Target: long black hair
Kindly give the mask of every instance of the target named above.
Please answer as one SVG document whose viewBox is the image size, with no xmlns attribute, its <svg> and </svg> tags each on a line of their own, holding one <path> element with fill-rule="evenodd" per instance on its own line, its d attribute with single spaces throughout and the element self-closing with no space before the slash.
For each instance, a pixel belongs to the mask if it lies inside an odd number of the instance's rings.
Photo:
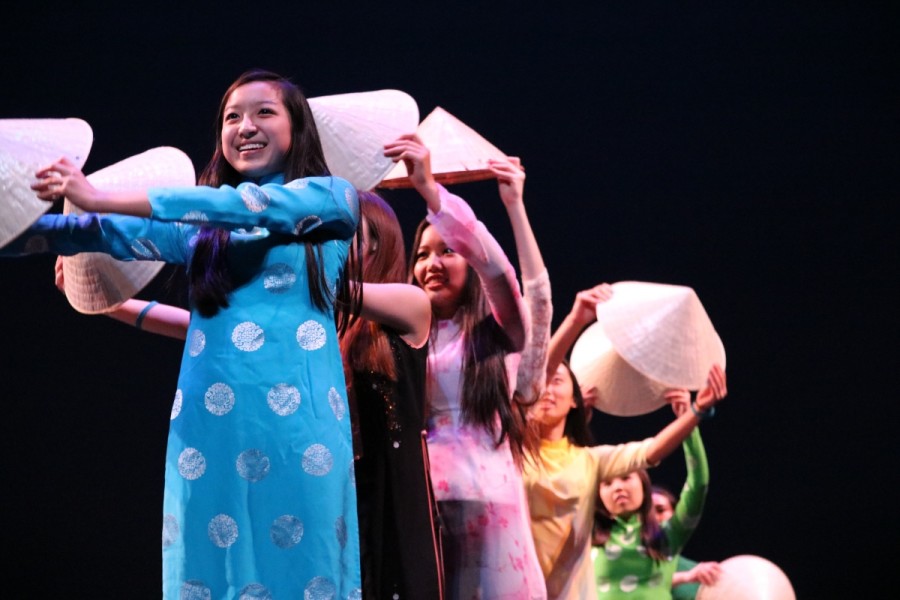
<svg viewBox="0 0 900 600">
<path fill-rule="evenodd" d="M 457 312 L 464 341 L 461 411 L 462 423 L 482 427 L 492 434 L 497 448 L 508 438 L 514 460 L 521 467 L 524 456 L 525 427 L 520 410 L 513 405 L 505 359 L 508 353 L 516 351 L 509 337 L 492 315 L 479 278 L 471 266 L 467 264 L 467 276 Z M 423 233 L 431 224 L 424 219 L 417 227 L 411 248 L 408 266 L 408 282 L 419 285 L 414 276 L 416 257 Z M 429 345 L 436 338 L 434 332 L 438 326 L 438 318 L 433 318 Z M 499 432 L 496 425 L 499 416 Z"/>
<path fill-rule="evenodd" d="M 225 106 L 232 93 L 241 86 L 255 82 L 267 82 L 277 87 L 291 121 L 291 145 L 285 156 L 284 178 L 287 182 L 301 177 L 329 175 L 317 129 L 308 102 L 298 86 L 283 76 L 264 70 L 255 69 L 244 72 L 226 90 L 221 100 L 215 121 L 215 150 L 212 157 L 198 178 L 199 185 L 218 187 L 224 185 L 236 186 L 245 179 L 224 157 L 222 139 Z M 190 303 L 203 316 L 214 316 L 220 309 L 229 305 L 228 297 L 234 286 L 227 266 L 228 231 L 209 226 L 201 226 L 188 272 L 190 284 Z M 318 308 L 324 310 L 333 298 L 326 279 L 321 256 L 314 238 L 304 240 L 311 302 Z M 350 278 L 344 275 L 337 295 L 347 305 L 352 304 L 348 282 Z M 351 252 L 348 267 L 352 272 L 357 270 L 355 252 Z M 353 311 L 339 311 L 340 319 L 348 318 Z"/>
</svg>

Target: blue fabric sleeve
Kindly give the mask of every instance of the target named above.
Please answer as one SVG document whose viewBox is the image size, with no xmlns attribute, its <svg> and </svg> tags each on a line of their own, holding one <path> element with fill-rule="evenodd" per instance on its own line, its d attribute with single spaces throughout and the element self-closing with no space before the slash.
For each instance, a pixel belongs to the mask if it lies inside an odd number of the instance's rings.
<svg viewBox="0 0 900 600">
<path fill-rule="evenodd" d="M 177 221 L 195 224 L 208 224 L 226 229 L 261 227 L 276 233 L 303 235 L 314 231 L 332 238 L 349 239 L 354 235 L 359 216 L 358 200 L 355 188 L 347 181 L 336 177 L 307 177 L 284 184 L 276 183 L 257 184 L 250 182 L 241 183 L 237 187 L 225 186 L 215 188 L 204 186 L 189 187 L 151 188 L 148 192 L 153 220 Z"/>
<path fill-rule="evenodd" d="M 172 223 L 156 222 L 150 219 L 110 214 L 85 213 L 81 215 L 44 214 L 21 235 L 0 250 L 0 256 L 14 256 L 39 253 L 50 253 L 67 256 L 85 252 L 98 252 L 107 254 L 119 260 L 156 260 L 176 264 L 186 264 L 189 258 L 189 240 L 197 232 L 195 227 Z"/>
</svg>

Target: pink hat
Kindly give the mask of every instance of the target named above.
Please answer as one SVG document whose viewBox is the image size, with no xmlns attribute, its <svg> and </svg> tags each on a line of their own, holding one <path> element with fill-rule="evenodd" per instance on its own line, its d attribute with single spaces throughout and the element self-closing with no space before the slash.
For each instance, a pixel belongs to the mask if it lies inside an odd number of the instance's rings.
<svg viewBox="0 0 900 600">
<path fill-rule="evenodd" d="M 51 207 L 53 203 L 40 200 L 29 186 L 36 180 L 35 172 L 66 155 L 80 168 L 84 165 L 92 145 L 93 137 L 92 129 L 85 121 L 75 118 L 62 119 L 0 119 L 0 247 L 4 246 L 23 232 Z"/>
<path fill-rule="evenodd" d="M 432 171 L 436 182 L 444 184 L 452 184 L 482 180 L 492 178 L 493 174 L 487 167 L 488 159 L 503 159 L 507 156 L 474 130 L 440 107 L 436 107 L 415 130 L 423 143 L 430 150 Z M 384 188 L 407 188 L 412 187 L 403 161 L 399 161 L 378 186 Z"/>
<path fill-rule="evenodd" d="M 386 89 L 367 92 L 342 94 L 312 98 L 308 100 L 321 141 L 327 165 L 332 174 L 346 179 L 358 189 L 369 190 L 376 186 L 395 164 L 384 155 L 384 145 L 404 134 L 415 130 L 419 116 L 417 104 L 411 96 L 398 90 Z"/>
<path fill-rule="evenodd" d="M 90 314 L 110 312 L 144 288 L 165 265 L 161 261 L 118 261 L 103 253 L 83 253 L 62 258 L 66 297 L 72 306 L 81 313 Z M 195 185 L 195 174 L 193 165 L 188 156 L 178 149 L 170 147 L 158 147 L 128 158 L 87 176 L 88 180 L 98 189 L 109 190 L 145 189 L 151 187 L 174 187 Z M 66 199 L 64 206 L 64 213 L 82 213 Z"/>
</svg>

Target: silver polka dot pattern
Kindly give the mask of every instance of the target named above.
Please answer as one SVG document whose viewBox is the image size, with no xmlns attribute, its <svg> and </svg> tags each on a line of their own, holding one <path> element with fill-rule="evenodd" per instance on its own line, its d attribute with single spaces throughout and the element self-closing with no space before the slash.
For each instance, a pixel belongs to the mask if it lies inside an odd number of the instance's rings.
<svg viewBox="0 0 900 600">
<path fill-rule="evenodd" d="M 145 238 L 137 238 L 130 243 L 130 247 L 135 256 L 141 257 L 146 259 L 161 260 L 162 254 L 153 241 Z"/>
<path fill-rule="evenodd" d="M 272 596 L 268 589 L 261 584 L 253 583 L 244 587 L 239 593 L 239 600 L 272 600 Z"/>
<path fill-rule="evenodd" d="M 295 226 L 294 231 L 295 235 L 303 235 L 311 231 L 320 226 L 322 222 L 320 217 L 312 215 L 309 215 L 300 220 Z"/>
<path fill-rule="evenodd" d="M 241 197 L 244 204 L 250 212 L 259 213 L 265 210 L 270 205 L 270 197 L 258 186 L 253 184 L 249 184 L 241 187 Z"/>
<path fill-rule="evenodd" d="M 330 405 L 337 420 L 342 420 L 346 411 L 346 406 L 343 398 L 336 388 L 332 387 L 328 393 L 328 400 Z"/>
<path fill-rule="evenodd" d="M 236 463 L 236 470 L 241 477 L 251 482 L 257 482 L 265 478 L 268 474 L 270 470 L 270 461 L 267 455 L 258 449 L 249 449 L 242 452 L 238 457 Z"/>
<path fill-rule="evenodd" d="M 305 179 L 295 179 L 285 184 L 284 187 L 288 189 L 304 189 L 308 187 L 308 181 Z"/>
<path fill-rule="evenodd" d="M 206 462 L 205 458 L 201 452 L 195 448 L 186 448 L 180 455 L 178 461 L 178 470 L 182 477 L 189 480 L 196 480 L 204 475 L 206 467 Z"/>
<path fill-rule="evenodd" d="M 286 549 L 296 545 L 301 541 L 304 531 L 304 526 L 302 521 L 294 515 L 282 515 L 275 520 L 272 525 L 270 531 L 270 536 L 273 543 L 280 548 Z"/>
<path fill-rule="evenodd" d="M 168 514 L 164 516 L 164 519 L 162 533 L 162 545 L 163 549 L 168 548 L 177 541 L 180 535 L 180 528 L 174 515 Z"/>
<path fill-rule="evenodd" d="M 307 585 L 304 591 L 304 600 L 334 600 L 337 596 L 337 590 L 334 583 L 329 578 L 319 576 L 312 579 Z"/>
<path fill-rule="evenodd" d="M 192 357 L 196 357 L 200 355 L 205 348 L 206 342 L 206 337 L 204 332 L 198 328 L 192 331 L 188 344 L 189 355 Z"/>
<path fill-rule="evenodd" d="M 177 389 L 175 394 L 172 407 L 171 409 L 170 420 L 176 419 L 179 415 L 181 411 L 183 404 L 183 394 L 181 389 Z"/>
<path fill-rule="evenodd" d="M 201 211 L 192 210 L 184 214 L 180 220 L 183 222 L 192 223 L 206 223 L 210 221 L 207 215 Z M 196 240 L 193 242 L 196 243 Z"/>
<path fill-rule="evenodd" d="M 349 188 L 345 188 L 344 193 L 344 198 L 347 205 L 349 209 L 353 212 L 355 207 L 353 200 L 353 191 Z"/>
<path fill-rule="evenodd" d="M 301 400 L 300 392 L 297 388 L 284 383 L 280 383 L 270 389 L 267 395 L 267 402 L 272 411 L 281 416 L 287 416 L 294 413 L 299 407 Z"/>
<path fill-rule="evenodd" d="M 249 352 L 255 351 L 262 347 L 265 342 L 265 334 L 262 328 L 250 321 L 246 321 L 236 326 L 232 332 L 231 340 L 235 347 L 242 351 Z"/>
<path fill-rule="evenodd" d="M 210 540 L 219 548 L 227 548 L 234 544 L 238 538 L 238 530 L 236 521 L 228 515 L 224 514 L 219 514 L 209 521 L 207 532 Z"/>
<path fill-rule="evenodd" d="M 344 548 L 346 545 L 348 539 L 348 535 L 346 522 L 343 516 L 341 516 L 336 519 L 335 524 L 335 530 L 336 538 L 341 547 Z"/>
<path fill-rule="evenodd" d="M 313 444 L 305 450 L 302 460 L 302 468 L 308 474 L 315 476 L 323 476 L 328 474 L 331 470 L 333 466 L 333 457 L 328 448 L 321 444 Z"/>
<path fill-rule="evenodd" d="M 224 383 L 215 383 L 206 390 L 204 399 L 207 410 L 211 413 L 217 416 L 222 416 L 231 411 L 235 403 L 235 398 L 234 393 L 231 387 Z"/>
<path fill-rule="evenodd" d="M 605 553 L 608 560 L 617 560 L 621 556 L 622 552 L 622 548 L 618 545 L 612 544 L 607 543 L 604 548 Z"/>
<path fill-rule="evenodd" d="M 276 263 L 267 268 L 263 274 L 263 284 L 265 289 L 270 292 L 277 294 L 286 292 L 295 284 L 297 277 L 295 271 L 288 265 L 284 263 Z"/>
<path fill-rule="evenodd" d="M 619 584 L 620 590 L 624 592 L 631 592 L 637 589 L 638 583 L 638 577 L 634 575 L 625 575 L 621 580 Z"/>
<path fill-rule="evenodd" d="M 316 350 L 321 348 L 325 345 L 326 337 L 326 333 L 324 327 L 316 321 L 309 320 L 299 326 L 296 336 L 297 341 L 301 348 L 310 351 Z"/>
<path fill-rule="evenodd" d="M 211 600 L 212 597 L 210 589 L 204 585 L 202 581 L 196 580 L 189 580 L 184 583 L 180 589 L 179 600 Z"/>
</svg>

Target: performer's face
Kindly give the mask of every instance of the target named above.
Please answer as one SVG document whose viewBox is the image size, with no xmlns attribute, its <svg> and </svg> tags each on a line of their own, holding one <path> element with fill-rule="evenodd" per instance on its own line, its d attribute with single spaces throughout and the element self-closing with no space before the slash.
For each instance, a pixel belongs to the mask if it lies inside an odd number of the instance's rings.
<svg viewBox="0 0 900 600">
<path fill-rule="evenodd" d="M 228 98 L 224 112 L 221 138 L 223 155 L 232 167 L 246 177 L 256 178 L 283 171 L 286 157 L 291 145 L 291 119 L 282 99 L 280 89 L 270 82 L 258 81 L 243 85 L 235 89 Z"/>
<path fill-rule="evenodd" d="M 431 301 L 433 309 L 438 318 L 451 318 L 459 306 L 466 283 L 468 264 L 462 256 L 446 245 L 434 227 L 429 226 L 422 233 L 419 245 L 416 251 L 413 273 L 416 281 L 425 291 Z"/>
<path fill-rule="evenodd" d="M 667 496 L 655 492 L 652 496 L 652 507 L 653 511 L 656 516 L 659 523 L 663 523 L 669 520 L 674 512 L 673 507 Z"/>
<path fill-rule="evenodd" d="M 612 516 L 627 516 L 637 511 L 643 502 L 644 495 L 641 481 L 637 471 L 606 481 L 600 482 L 599 493 L 601 501 Z"/>
</svg>

